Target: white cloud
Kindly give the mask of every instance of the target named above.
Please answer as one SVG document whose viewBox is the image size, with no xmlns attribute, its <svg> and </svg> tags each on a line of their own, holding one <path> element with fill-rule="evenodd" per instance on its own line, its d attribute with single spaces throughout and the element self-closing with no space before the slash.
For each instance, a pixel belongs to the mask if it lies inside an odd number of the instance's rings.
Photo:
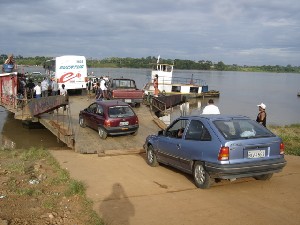
<svg viewBox="0 0 300 225">
<path fill-rule="evenodd" d="M 300 4 L 295 0 L 280 1 L 272 0 L 268 2 L 261 0 L 218 0 L 214 1 L 198 0 L 180 0 L 176 1 L 166 0 L 141 1 L 131 0 L 88 0 L 84 1 L 74 0 L 16 0 L 9 2 L 0 2 L 0 9 L 1 18 L 0 23 L 2 30 L 0 48 L 1 54 L 12 52 L 17 55 L 30 56 L 42 55 L 47 56 L 53 56 L 67 54 L 79 54 L 95 58 L 102 58 L 111 56 L 120 57 L 143 57 L 160 55 L 164 58 L 172 58 L 219 61 L 229 64 L 276 64 L 286 65 L 288 59 L 292 65 L 299 65 L 300 39 L 299 19 Z"/>
</svg>

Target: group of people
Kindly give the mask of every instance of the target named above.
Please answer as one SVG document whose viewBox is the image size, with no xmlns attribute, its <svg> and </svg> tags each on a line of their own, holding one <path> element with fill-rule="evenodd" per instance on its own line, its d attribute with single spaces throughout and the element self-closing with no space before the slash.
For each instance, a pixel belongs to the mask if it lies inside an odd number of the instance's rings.
<svg viewBox="0 0 300 225">
<path fill-rule="evenodd" d="M 59 86 L 56 80 L 55 79 L 51 79 L 50 81 L 45 77 L 43 81 L 36 84 L 34 83 L 32 79 L 29 79 L 27 84 L 25 85 L 27 93 L 29 93 L 26 95 L 30 98 L 36 98 L 47 97 L 50 95 L 49 94 L 53 96 L 58 95 L 58 94 L 66 96 L 67 94 L 67 89 L 66 89 L 64 84 L 63 83 L 60 89 Z"/>
<path fill-rule="evenodd" d="M 266 127 L 266 120 L 267 116 L 266 111 L 266 105 L 263 103 L 262 103 L 258 105 L 257 104 L 259 112 L 257 116 L 256 121 Z M 213 99 L 209 99 L 208 104 L 203 110 L 202 114 L 220 114 L 220 110 L 219 109 L 214 103 Z"/>
<path fill-rule="evenodd" d="M 91 79 L 90 78 L 86 85 L 88 95 L 88 99 L 86 100 L 90 100 L 91 98 L 92 92 L 96 93 L 95 94 L 95 99 L 98 100 L 106 99 L 108 98 L 107 93 L 107 89 L 109 81 L 109 79 L 110 78 L 101 76 L 99 81 L 97 78 L 95 82 Z"/>
<path fill-rule="evenodd" d="M 257 105 L 259 108 L 259 113 L 258 113 L 256 121 L 266 127 L 266 120 L 267 116 L 266 111 L 266 105 L 263 103 L 259 104 L 261 105 Z M 218 107 L 214 104 L 214 100 L 213 99 L 209 99 L 208 104 L 209 105 L 205 106 L 202 112 L 202 114 L 220 114 L 220 111 Z M 154 91 L 154 96 L 157 97 L 159 93 L 158 84 L 158 75 L 156 74 L 153 81 Z"/>
</svg>

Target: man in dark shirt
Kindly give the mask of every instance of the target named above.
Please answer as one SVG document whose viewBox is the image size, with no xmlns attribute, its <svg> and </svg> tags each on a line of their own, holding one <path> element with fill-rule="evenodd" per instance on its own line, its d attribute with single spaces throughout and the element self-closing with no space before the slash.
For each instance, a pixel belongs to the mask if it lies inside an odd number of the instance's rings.
<svg viewBox="0 0 300 225">
<path fill-rule="evenodd" d="M 259 113 L 258 113 L 256 121 L 266 127 L 266 117 L 267 117 L 265 109 L 266 109 L 266 105 L 263 103 L 259 104 L 261 105 L 257 105 L 259 108 Z"/>
</svg>

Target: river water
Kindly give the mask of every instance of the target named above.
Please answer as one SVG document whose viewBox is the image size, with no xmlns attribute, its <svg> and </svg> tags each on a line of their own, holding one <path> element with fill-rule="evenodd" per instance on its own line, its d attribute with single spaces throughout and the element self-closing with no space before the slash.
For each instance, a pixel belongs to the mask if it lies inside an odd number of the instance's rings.
<svg viewBox="0 0 300 225">
<path fill-rule="evenodd" d="M 214 99 L 215 103 L 219 108 L 222 114 L 246 115 L 255 120 L 258 111 L 257 105 L 263 102 L 267 107 L 267 125 L 287 125 L 300 123 L 300 97 L 296 96 L 300 89 L 300 74 L 270 73 L 234 72 L 178 70 L 175 69 L 173 76 L 191 78 L 192 74 L 195 79 L 201 79 L 205 81 L 210 90 L 216 90 L 220 91 L 220 97 Z M 30 130 L 23 128 L 21 122 L 14 120 L 13 115 L 7 112 L 4 108 L 0 107 L 0 143 L 19 148 L 27 148 L 32 146 L 41 147 L 61 147 L 63 143 L 58 143 L 56 137 L 49 131 L 45 129 Z M 104 68 L 91 68 L 87 72 L 93 72 L 95 76 L 104 76 L 131 78 L 136 81 L 138 88 L 142 88 L 149 78 L 151 73 L 150 69 L 105 68 Z M 195 99 L 190 101 L 189 108 L 186 112 L 186 114 L 194 115 L 201 114 L 203 108 L 206 106 L 208 99 Z M 22 72 L 38 72 L 45 73 L 42 67 L 23 67 Z M 179 107 L 175 107 L 169 117 L 171 121 L 181 114 Z"/>
</svg>

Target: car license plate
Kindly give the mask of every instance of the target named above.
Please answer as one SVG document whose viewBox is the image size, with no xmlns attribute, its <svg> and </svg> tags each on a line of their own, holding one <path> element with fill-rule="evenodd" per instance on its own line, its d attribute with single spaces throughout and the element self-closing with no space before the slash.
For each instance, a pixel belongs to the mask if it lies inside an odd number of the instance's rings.
<svg viewBox="0 0 300 225">
<path fill-rule="evenodd" d="M 125 126 L 129 125 L 129 122 L 127 121 L 125 122 L 120 122 L 120 126 Z"/>
<path fill-rule="evenodd" d="M 261 158 L 265 157 L 265 150 L 252 150 L 248 151 L 248 158 Z"/>
<path fill-rule="evenodd" d="M 131 99 L 125 99 L 126 104 L 127 103 L 131 103 Z"/>
</svg>

